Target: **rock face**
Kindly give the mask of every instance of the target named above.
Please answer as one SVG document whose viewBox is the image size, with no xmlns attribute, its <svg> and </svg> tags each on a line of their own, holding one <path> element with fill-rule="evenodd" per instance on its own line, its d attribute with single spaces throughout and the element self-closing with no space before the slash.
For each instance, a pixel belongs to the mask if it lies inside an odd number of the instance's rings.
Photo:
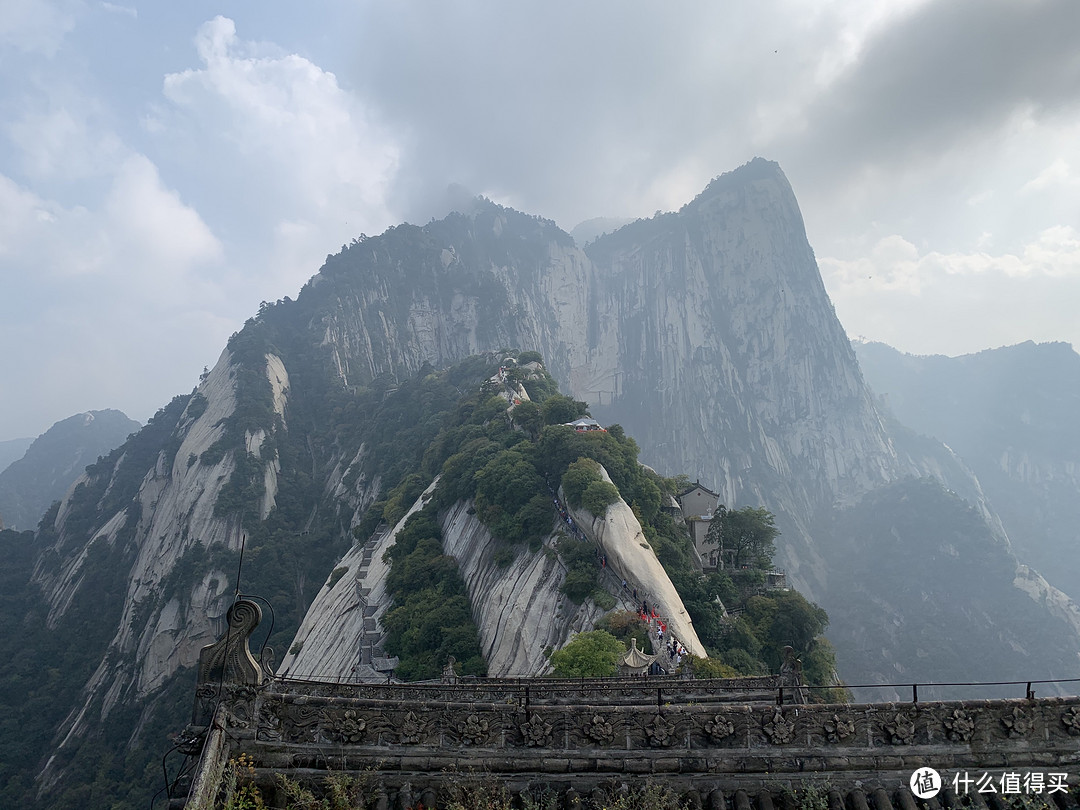
<svg viewBox="0 0 1080 810">
<path fill-rule="evenodd" d="M 391 602 L 385 585 L 390 567 L 383 557 L 409 518 L 421 508 L 436 485 L 432 484 L 391 530 L 373 537 L 370 542 L 354 545 L 338 564 L 306 613 L 290 649 L 281 663 L 280 672 L 288 677 L 317 680 L 376 681 L 387 677 L 372 666 L 371 655 L 363 656 L 362 640 L 371 635 L 371 644 L 381 646 L 382 633 L 378 631 L 378 623 Z"/>
<path fill-rule="evenodd" d="M 565 568 L 554 552 L 555 537 L 546 538 L 545 549 L 536 554 L 523 547 L 508 565 L 500 566 L 495 562 L 495 540 L 471 511 L 471 502 L 461 502 L 447 512 L 442 522 L 445 552 L 456 559 L 470 595 L 489 674 L 496 677 L 520 677 L 540 675 L 551 669 L 543 651 L 562 648 L 574 633 L 592 629 L 604 612 L 589 599 L 576 606 L 559 591 L 565 580 Z"/>
<path fill-rule="evenodd" d="M 33 575 L 49 604 L 47 625 L 54 630 L 68 619 L 67 612 L 77 591 L 100 575 L 93 566 L 95 544 L 106 544 L 124 560 L 126 589 L 107 654 L 85 687 L 86 702 L 74 710 L 63 726 L 63 743 L 82 735 L 90 724 L 106 720 L 119 702 L 139 702 L 156 692 L 181 668 L 195 665 L 200 648 L 219 636 L 231 598 L 234 573 L 206 553 L 212 547 L 235 554 L 239 549 L 243 530 L 235 519 L 215 513 L 215 505 L 235 466 L 236 450 L 214 454 L 213 448 L 225 436 L 225 421 L 236 411 L 235 365 L 227 350 L 191 398 L 179 398 L 157 415 L 140 437 L 86 471 L 67 492 L 48 527 L 49 544 Z M 264 373 L 280 382 L 280 363 L 268 357 Z M 270 480 L 278 460 L 271 457 L 263 462 Z M 265 512 L 272 503 L 272 488 L 268 486 Z M 49 558 L 59 560 L 59 566 L 47 565 Z M 83 535 L 89 517 L 93 529 Z M 54 776 L 46 769 L 46 784 Z"/>
<path fill-rule="evenodd" d="M 707 657 L 707 652 L 698 637 L 682 600 L 646 538 L 636 517 L 631 509 L 622 499 L 608 506 L 604 516 L 594 516 L 586 510 L 567 507 L 574 520 L 605 553 L 613 571 L 626 582 L 631 591 L 640 594 L 643 602 L 665 620 L 672 635 L 680 641 L 691 655 Z M 601 465 L 600 470 L 603 480 L 611 483 L 610 476 Z M 631 608 L 638 608 L 637 599 Z"/>
<path fill-rule="evenodd" d="M 790 519 L 834 499 L 855 496 L 907 470 L 896 457 L 820 279 L 792 190 L 777 165 L 759 160 L 716 180 L 681 211 L 629 226 L 592 244 L 588 252 L 596 267 L 596 284 L 585 349 L 570 372 L 574 394 L 590 402 L 599 419 L 617 419 L 640 443 L 646 460 L 664 469 L 678 470 L 711 482 L 725 503 L 751 501 L 783 503 Z"/>
<path fill-rule="evenodd" d="M 592 629 L 604 612 L 590 598 L 575 606 L 561 591 L 567 570 L 556 554 L 558 533 L 547 536 L 542 551 L 534 552 L 523 546 L 505 566 L 496 563 L 497 542 L 476 516 L 471 500 L 458 502 L 440 517 L 444 553 L 455 558 L 471 600 L 490 677 L 526 677 L 540 675 L 551 669 L 545 651 L 562 648 L 574 634 Z M 433 484 L 391 531 L 374 539 L 370 544 L 358 544 L 341 560 L 338 570 L 346 569 L 334 585 L 324 586 L 307 613 L 288 656 L 282 661 L 282 672 L 292 677 L 343 680 L 380 680 L 385 676 L 358 662 L 357 643 L 390 607 L 385 585 L 388 567 L 381 559 L 409 516 L 421 508 L 434 488 Z M 647 543 L 630 508 L 621 500 L 612 505 L 604 519 L 574 512 L 575 519 L 608 554 L 614 570 L 641 593 L 648 593 L 676 635 L 694 655 L 705 656 L 682 602 Z M 635 601 L 621 588 L 613 587 L 619 609 L 635 609 Z"/>
<path fill-rule="evenodd" d="M 119 705 L 152 696 L 216 634 L 236 584 L 241 541 L 249 536 L 245 575 L 273 600 L 293 649 L 281 664 L 292 673 L 350 672 L 355 652 L 326 632 L 329 620 L 349 614 L 350 632 L 366 633 L 377 612 L 382 551 L 390 536 L 352 549 L 351 531 L 383 490 L 383 475 L 403 478 L 437 432 L 420 404 L 414 424 L 400 425 L 383 409 L 406 379 L 507 345 L 541 352 L 551 373 L 603 423 L 620 422 L 641 445 L 641 459 L 664 474 L 697 477 L 730 507 L 763 505 L 778 516 L 780 560 L 799 589 L 840 616 L 859 587 L 869 592 L 843 628 L 839 662 L 884 682 L 897 673 L 895 656 L 902 653 L 905 681 L 935 679 L 942 656 L 924 658 L 904 645 L 922 634 L 962 633 L 977 647 L 996 650 L 1001 639 L 1026 639 L 991 656 L 965 654 L 950 661 L 971 664 L 970 677 L 994 678 L 993 666 L 1024 661 L 1041 645 L 1067 648 L 1053 663 L 1055 673 L 1080 674 L 1070 604 L 1022 572 L 972 470 L 946 448 L 885 423 L 823 288 L 792 189 L 777 165 L 760 159 L 717 179 L 680 211 L 633 223 L 582 248 L 552 223 L 479 200 L 473 209 L 421 227 L 402 225 L 332 255 L 296 299 L 269 304 L 238 333 L 196 395 L 175 400 L 125 446 L 94 466 L 43 525 L 35 579 L 48 599 L 50 627 L 60 626 L 75 594 L 109 581 L 124 597 L 102 614 L 109 640 L 92 651 L 101 661 L 62 732 L 72 740 Z M 954 610 L 947 578 L 928 590 L 917 566 L 896 566 L 889 599 L 875 598 L 872 564 L 882 549 L 830 540 L 827 526 L 861 526 L 876 491 L 925 474 L 974 503 L 981 532 L 964 524 L 965 555 L 996 560 L 978 615 Z M 489 538 L 461 504 L 442 517 L 447 544 L 467 578 L 493 672 L 540 672 L 539 648 L 560 642 L 591 617 L 565 610 L 551 621 L 559 571 L 546 557 L 500 572 L 489 563 Z M 898 518 L 926 510 L 928 489 L 895 496 Z M 917 529 L 935 554 L 957 546 L 926 520 Z M 1031 470 L 1030 456 L 1013 450 L 1001 457 L 1008 470 Z M 859 642 L 858 629 L 895 640 L 890 649 Z M 1002 613 L 995 608 L 1021 594 L 1025 607 Z M 310 613 L 310 583 L 326 581 Z M 363 595 L 374 612 L 354 609 Z M 886 547 L 903 533 L 879 535 Z M 605 526 L 592 529 L 606 543 Z"/>
</svg>

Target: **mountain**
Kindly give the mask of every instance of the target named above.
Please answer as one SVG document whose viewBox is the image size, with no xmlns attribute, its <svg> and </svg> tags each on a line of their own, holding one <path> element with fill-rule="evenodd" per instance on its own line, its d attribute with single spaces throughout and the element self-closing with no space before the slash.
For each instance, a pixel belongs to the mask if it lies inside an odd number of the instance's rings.
<svg viewBox="0 0 1080 810">
<path fill-rule="evenodd" d="M 20 438 L 0 441 L 0 472 L 7 468 L 10 464 L 22 457 L 35 439 L 32 437 Z"/>
<path fill-rule="evenodd" d="M 1044 574 L 1047 580 L 1076 601 L 1080 600 L 1080 428 L 1075 415 L 1080 412 L 1080 356 L 1067 343 L 1026 343 L 958 357 L 907 355 L 880 343 L 856 344 L 856 350 L 868 382 L 899 421 L 950 446 L 974 472 L 1019 557 Z"/>
<path fill-rule="evenodd" d="M 79 649 L 80 658 L 65 657 L 66 716 L 53 740 L 40 748 L 38 786 L 54 807 L 85 804 L 96 780 L 140 778 L 144 751 L 191 706 L 191 671 L 200 647 L 218 635 L 235 592 L 256 594 L 274 606 L 269 640 L 290 672 L 346 677 L 392 652 L 382 646 L 394 588 L 383 565 L 389 552 L 460 570 L 466 585 L 447 585 L 426 600 L 476 619 L 479 648 L 502 674 L 536 672 L 543 652 L 593 620 L 562 603 L 558 622 L 550 622 L 560 569 L 540 545 L 519 557 L 494 545 L 471 494 L 431 507 L 422 538 L 401 520 L 444 495 L 426 492 L 436 475 L 479 462 L 492 440 L 464 424 L 449 457 L 441 430 L 507 347 L 539 354 L 558 383 L 606 426 L 617 422 L 640 449 L 640 459 L 662 475 L 689 474 L 719 493 L 727 507 L 764 506 L 777 516 L 779 558 L 793 584 L 830 612 L 841 675 L 849 669 L 865 683 L 1077 677 L 1080 617 L 1075 604 L 1021 562 L 979 479 L 958 452 L 903 425 L 878 406 L 823 287 L 793 191 L 778 165 L 758 159 L 712 182 L 681 210 L 632 223 L 581 248 L 553 223 L 484 201 L 422 227 L 404 223 L 376 237 L 362 237 L 328 260 L 296 297 L 267 304 L 234 335 L 212 371 L 191 395 L 177 397 L 122 446 L 94 463 L 42 521 L 24 593 L 42 649 Z M 603 465 L 613 481 L 636 482 L 612 541 L 638 538 L 660 559 L 673 552 L 636 517 L 660 505 L 625 453 L 612 450 Z M 540 497 L 550 518 L 546 483 L 509 461 L 490 480 L 524 481 L 516 496 Z M 671 577 L 684 604 L 714 601 L 702 582 Z M 0 661 L 15 655 L 24 636 L 8 635 Z M 885 689 L 859 693 L 874 700 L 894 695 Z M 435 620 L 414 635 L 441 633 Z"/>
<path fill-rule="evenodd" d="M 88 464 L 122 444 L 129 436 L 143 426 L 118 410 L 100 410 L 77 414 L 56 423 L 29 445 L 24 454 L 0 472 L 0 514 L 9 528 L 34 528 L 52 502 L 59 500 Z"/>
<path fill-rule="evenodd" d="M 585 245 L 603 235 L 611 233 L 634 221 L 634 218 L 596 217 L 582 222 L 569 231 L 570 234 L 578 245 Z"/>
</svg>

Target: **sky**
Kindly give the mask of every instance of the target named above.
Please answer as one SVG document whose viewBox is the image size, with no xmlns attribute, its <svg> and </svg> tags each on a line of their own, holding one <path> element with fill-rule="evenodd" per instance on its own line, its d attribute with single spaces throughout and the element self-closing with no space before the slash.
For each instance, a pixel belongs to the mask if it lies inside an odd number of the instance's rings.
<svg viewBox="0 0 1080 810">
<path fill-rule="evenodd" d="M 759 156 L 778 161 L 796 192 L 827 289 L 848 335 L 882 341 L 910 353 L 956 355 L 1030 340 L 1080 342 L 1080 150 L 1080 4 L 1072 0 L 762 0 L 758 2 L 583 0 L 524 3 L 340 0 L 152 3 L 91 0 L 0 0 L 0 440 L 40 434 L 55 422 L 80 411 L 114 407 L 143 422 L 175 395 L 189 392 L 260 303 L 295 295 L 326 259 L 355 237 L 443 214 L 451 183 L 567 228 L 593 216 L 637 217 L 680 208 L 716 176 Z"/>
</svg>

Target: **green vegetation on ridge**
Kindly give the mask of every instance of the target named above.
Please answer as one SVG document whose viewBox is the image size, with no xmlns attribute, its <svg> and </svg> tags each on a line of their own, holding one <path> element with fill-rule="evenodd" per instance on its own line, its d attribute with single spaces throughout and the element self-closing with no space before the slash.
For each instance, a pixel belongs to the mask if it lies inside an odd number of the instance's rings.
<svg viewBox="0 0 1080 810">
<path fill-rule="evenodd" d="M 439 581 L 453 563 L 441 555 L 435 513 L 472 497 L 477 515 L 500 544 L 496 559 L 508 565 L 526 544 L 534 553 L 555 525 L 549 489 L 562 485 L 567 501 L 599 515 L 620 496 L 628 502 L 689 611 L 700 639 L 728 674 L 765 674 L 779 672 L 785 646 L 792 646 L 801 657 L 808 682 L 817 685 L 835 684 L 835 658 L 831 647 L 821 635 L 828 621 L 826 613 L 794 591 L 764 589 L 764 570 L 771 568 L 776 532 L 770 513 L 760 508 L 722 509 L 717 526 L 727 547 L 752 566 L 702 575 L 694 561 L 691 540 L 684 526 L 658 507 L 683 487 L 686 480 L 664 478 L 637 462 L 638 445 L 616 424 L 603 431 L 577 432 L 562 423 L 588 413 L 585 405 L 555 392 L 546 371 L 532 374 L 537 390 L 547 390 L 546 399 L 513 407 L 486 382 L 461 399 L 425 452 L 419 473 L 407 477 L 386 502 L 373 509 L 386 519 L 399 518 L 436 474 L 442 475 L 430 503 L 408 523 L 428 526 L 424 545 L 427 569 L 410 572 L 416 582 Z M 394 621 L 389 647 L 412 677 L 435 677 L 438 673 L 437 649 L 449 652 L 433 634 L 427 647 L 413 644 L 424 632 L 409 632 L 420 626 L 440 626 L 444 633 L 460 628 L 459 639 L 473 638 L 472 619 L 457 626 L 447 623 L 448 610 L 437 622 L 426 615 L 407 587 L 395 591 L 394 610 L 403 610 Z M 558 552 L 569 569 L 562 589 L 575 604 L 592 597 L 597 603 L 614 605 L 615 600 L 599 588 L 595 548 L 566 536 L 558 542 Z M 389 555 L 394 562 L 415 551 L 394 548 Z M 459 661 L 472 660 L 471 647 L 453 653 Z M 819 698 L 843 699 L 843 692 L 817 694 Z M 613 484 L 600 478 L 599 463 L 608 471 Z M 738 616 L 725 615 L 724 606 L 737 610 Z M 374 524 L 370 514 L 364 525 Z"/>
</svg>

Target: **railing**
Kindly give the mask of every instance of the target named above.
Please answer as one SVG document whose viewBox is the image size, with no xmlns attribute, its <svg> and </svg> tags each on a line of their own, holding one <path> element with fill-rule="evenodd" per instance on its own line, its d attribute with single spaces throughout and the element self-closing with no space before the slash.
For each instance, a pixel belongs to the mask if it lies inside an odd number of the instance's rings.
<svg viewBox="0 0 1080 810">
<path fill-rule="evenodd" d="M 404 699 L 421 701 L 451 692 L 458 701 L 489 702 L 510 700 L 522 706 L 531 702 L 594 698 L 615 703 L 651 703 L 659 693 L 666 702 L 709 702 L 710 697 L 721 702 L 736 702 L 742 697 L 754 703 L 773 702 L 782 706 L 795 696 L 796 690 L 809 692 L 810 696 L 831 690 L 890 690 L 898 695 L 909 694 L 911 704 L 920 704 L 920 688 L 924 694 L 935 689 L 993 689 L 1006 692 L 1002 687 L 1016 687 L 1015 693 L 996 696 L 1034 699 L 1039 685 L 1080 684 L 1080 679 L 1040 679 L 1009 681 L 923 682 L 797 686 L 781 684 L 777 675 L 714 679 L 687 679 L 676 676 L 652 676 L 572 679 L 542 678 L 498 679 L 461 679 L 456 685 L 436 681 L 400 684 L 345 684 L 335 680 L 279 678 L 275 682 L 282 687 L 314 687 L 333 688 L 341 694 L 362 692 L 374 699 Z M 1071 693 L 1080 694 L 1080 686 Z"/>
<path fill-rule="evenodd" d="M 1031 701 L 1036 698 L 1034 687 L 1038 685 L 1063 684 L 1080 684 L 1080 678 L 1068 679 L 1041 679 L 1006 681 L 935 682 L 930 682 L 871 684 L 839 684 L 832 686 L 811 686 L 801 687 L 812 691 L 817 691 L 840 688 L 852 690 L 880 690 L 887 689 L 896 691 L 897 693 L 910 692 L 912 705 L 920 702 L 919 689 L 923 688 L 924 692 L 929 689 L 944 688 L 950 689 L 963 688 L 1023 687 L 1023 695 L 1019 694 L 1020 688 L 1016 689 L 1017 696 Z M 1071 693 L 1080 695 L 1080 689 Z"/>
</svg>

